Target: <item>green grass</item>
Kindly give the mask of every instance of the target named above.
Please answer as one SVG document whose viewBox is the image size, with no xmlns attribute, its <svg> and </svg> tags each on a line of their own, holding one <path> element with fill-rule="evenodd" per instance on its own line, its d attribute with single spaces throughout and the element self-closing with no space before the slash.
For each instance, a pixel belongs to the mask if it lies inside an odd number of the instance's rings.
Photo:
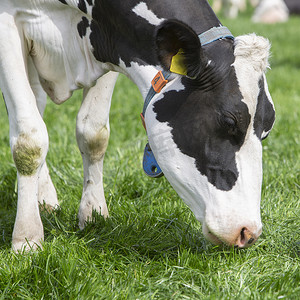
<svg viewBox="0 0 300 300">
<path fill-rule="evenodd" d="M 111 121 L 111 138 L 105 161 L 105 191 L 111 217 L 105 222 L 101 216 L 95 216 L 95 223 L 89 224 L 84 231 L 79 231 L 77 215 L 82 186 L 82 164 L 75 137 L 75 118 L 80 105 L 81 92 L 77 93 L 63 105 L 57 106 L 49 101 L 45 114 L 45 118 L 50 138 L 50 149 L 47 159 L 52 178 L 57 190 L 61 208 L 53 214 L 41 211 L 45 232 L 44 251 L 19 255 L 11 253 L 11 237 L 16 211 L 17 198 L 15 177 L 16 173 L 9 147 L 9 130 L 4 102 L 0 103 L 0 299 L 232 299 L 300 299 L 300 274 L 299 265 L 300 243 L 299 225 L 300 145 L 300 60 L 299 49 L 300 19 L 292 18 L 288 23 L 269 26 L 250 24 L 249 12 L 232 21 L 223 20 L 224 25 L 228 26 L 235 35 L 251 32 L 256 32 L 269 38 L 272 43 L 271 70 L 267 73 L 270 90 L 276 107 L 277 117 L 276 124 L 270 136 L 264 143 L 264 181 L 262 195 L 262 219 L 265 227 L 262 236 L 252 248 L 240 251 L 214 246 L 205 241 L 198 223 L 164 178 L 155 180 L 145 177 L 141 167 L 142 152 L 147 138 L 138 116 L 142 108 L 142 101 L 137 89 L 129 80 L 121 75 L 115 90 L 110 117 Z"/>
</svg>

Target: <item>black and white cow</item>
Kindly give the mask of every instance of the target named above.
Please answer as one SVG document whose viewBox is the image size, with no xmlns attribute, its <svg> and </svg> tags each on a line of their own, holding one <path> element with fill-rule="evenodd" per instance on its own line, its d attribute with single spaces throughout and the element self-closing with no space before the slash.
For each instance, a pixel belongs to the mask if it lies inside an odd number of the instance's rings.
<svg viewBox="0 0 300 300">
<path fill-rule="evenodd" d="M 300 0 L 260 0 L 259 4 L 256 8 L 252 18 L 252 21 L 256 22 L 274 24 L 272 23 L 284 22 L 288 21 L 290 15 L 300 15 Z"/>
<path fill-rule="evenodd" d="M 267 136 L 274 123 L 274 109 L 264 73 L 268 67 L 269 41 L 254 34 L 233 38 L 228 29 L 222 26 L 206 0 L 127 0 L 0 0 L 0 87 L 4 95 L 10 123 L 10 144 L 18 175 L 18 199 L 17 212 L 12 241 L 13 249 L 18 250 L 40 245 L 43 238 L 43 228 L 39 213 L 38 202 L 54 207 L 58 205 L 56 193 L 50 178 L 45 160 L 48 149 L 48 134 L 42 118 L 46 102 L 46 92 L 57 105 L 67 100 L 75 89 L 84 88 L 84 97 L 77 119 L 77 140 L 83 158 L 84 172 L 83 192 L 79 212 L 80 229 L 90 220 L 93 209 L 108 217 L 102 181 L 103 159 L 109 136 L 109 112 L 111 96 L 118 72 L 126 74 L 138 87 L 146 102 L 144 109 L 145 124 L 151 148 L 167 179 L 202 224 L 204 236 L 214 243 L 223 243 L 243 248 L 253 244 L 261 233 L 260 203 L 262 176 L 262 149 L 261 140 Z"/>
<path fill-rule="evenodd" d="M 252 17 L 252 21 L 258 23 L 266 23 L 270 24 L 284 22 L 288 21 L 289 17 L 289 11 L 285 2 L 285 0 L 260 0 L 259 4 L 256 8 Z"/>
</svg>

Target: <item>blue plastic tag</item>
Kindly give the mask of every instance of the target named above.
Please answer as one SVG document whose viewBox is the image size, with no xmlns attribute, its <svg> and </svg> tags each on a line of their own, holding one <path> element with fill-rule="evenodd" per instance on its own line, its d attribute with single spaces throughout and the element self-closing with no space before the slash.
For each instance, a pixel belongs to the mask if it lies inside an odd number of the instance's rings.
<svg viewBox="0 0 300 300">
<path fill-rule="evenodd" d="M 156 178 L 163 176 L 163 173 L 156 160 L 150 147 L 149 143 L 147 143 L 145 147 L 143 159 L 143 167 L 144 171 L 149 177 Z"/>
</svg>

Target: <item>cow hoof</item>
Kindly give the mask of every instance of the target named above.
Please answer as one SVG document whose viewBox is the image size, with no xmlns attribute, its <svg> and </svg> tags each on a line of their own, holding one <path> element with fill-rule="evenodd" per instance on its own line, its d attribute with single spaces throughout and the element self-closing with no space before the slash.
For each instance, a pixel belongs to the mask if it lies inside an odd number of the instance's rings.
<svg viewBox="0 0 300 300">
<path fill-rule="evenodd" d="M 103 204 L 102 207 L 94 205 L 91 204 L 91 201 L 86 201 L 82 200 L 80 206 L 78 214 L 79 222 L 79 226 L 80 230 L 83 230 L 85 227 L 86 223 L 94 221 L 93 214 L 95 212 L 101 215 L 105 218 L 107 218 L 109 215 L 106 203 Z"/>
<path fill-rule="evenodd" d="M 60 208 L 59 207 L 59 205 L 51 206 L 53 205 L 46 204 L 45 202 L 43 203 L 39 203 L 40 210 L 43 211 L 44 211 L 50 214 L 53 213 L 55 213 L 56 209 Z"/>
<path fill-rule="evenodd" d="M 105 212 L 105 210 L 101 210 L 97 211 L 96 209 L 93 209 L 92 212 L 87 215 L 86 215 L 81 211 L 80 210 L 78 214 L 79 222 L 79 226 L 80 230 L 83 230 L 85 227 L 87 223 L 92 222 L 94 221 L 93 214 L 93 212 L 95 212 L 103 216 L 105 219 L 110 216 L 109 215 L 107 210 L 107 208 Z"/>
<path fill-rule="evenodd" d="M 20 239 L 14 240 L 13 238 L 12 245 L 12 250 L 16 253 L 22 253 L 26 252 L 35 251 L 39 249 L 42 249 L 42 247 L 41 243 L 42 239 L 38 240 L 40 241 L 26 240 L 18 240 Z"/>
<path fill-rule="evenodd" d="M 44 233 L 43 226 L 41 220 L 39 216 L 37 217 L 33 215 L 27 219 L 22 220 L 17 216 L 12 236 L 12 247 L 13 251 L 18 252 L 26 252 L 34 250 L 41 249 L 42 247 L 42 243 L 44 239 Z"/>
</svg>

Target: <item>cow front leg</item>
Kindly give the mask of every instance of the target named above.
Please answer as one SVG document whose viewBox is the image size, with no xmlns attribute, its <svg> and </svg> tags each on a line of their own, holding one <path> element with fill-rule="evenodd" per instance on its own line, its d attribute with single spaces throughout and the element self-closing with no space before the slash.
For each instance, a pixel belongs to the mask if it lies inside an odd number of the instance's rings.
<svg viewBox="0 0 300 300">
<path fill-rule="evenodd" d="M 15 115 L 9 104 L 8 106 L 10 125 L 10 142 L 14 161 L 17 169 L 18 189 L 18 196 L 17 211 L 12 240 L 12 246 L 15 251 L 40 247 L 44 237 L 43 226 L 40 218 L 38 201 L 39 189 L 39 176 L 41 168 L 45 161 L 46 154 L 48 149 L 48 137 L 46 127 L 37 109 L 31 108 L 27 106 L 22 113 L 17 113 L 19 116 L 17 125 L 13 120 Z M 9 99 L 9 97 L 4 98 Z"/>
<path fill-rule="evenodd" d="M 46 155 L 48 148 L 48 137 L 46 127 L 41 118 L 38 111 L 28 106 L 23 111 L 16 114 L 12 108 L 10 98 L 5 96 L 8 106 L 10 126 L 10 142 L 14 161 L 17 169 L 18 189 L 17 213 L 12 238 L 12 246 L 15 251 L 40 247 L 44 236 L 42 223 L 40 218 L 38 202 L 38 194 L 39 190 L 38 185 L 40 169 L 45 160 Z M 19 115 L 17 125 L 14 121 L 14 115 Z"/>
<path fill-rule="evenodd" d="M 59 206 L 57 198 L 57 194 L 54 186 L 50 177 L 49 172 L 46 161 L 42 165 L 39 173 L 38 184 L 38 200 L 40 205 L 44 206 L 49 211 L 53 210 Z M 44 112 L 46 105 L 47 100 L 47 96 L 45 92 L 41 86 L 38 74 L 34 65 L 31 57 L 28 57 L 27 64 L 28 68 L 29 80 L 31 88 L 34 94 L 36 99 L 36 103 L 41 117 L 43 117 Z"/>
<path fill-rule="evenodd" d="M 18 29 L 12 16 L 6 13 L 0 15 L 0 40 L 5 42 L 0 42 L 0 87 L 4 95 L 5 100 L 8 113 L 10 128 L 10 144 L 14 161 L 17 169 L 18 187 L 18 194 L 17 211 L 12 240 L 12 247 L 16 251 L 40 246 L 43 239 L 43 226 L 40 217 L 38 203 L 38 177 L 41 166 L 44 162 L 48 147 L 48 137 L 46 127 L 38 110 L 34 93 L 28 80 L 28 75 L 26 67 L 27 57 L 24 45 L 24 41 L 20 38 Z"/>
<path fill-rule="evenodd" d="M 77 117 L 76 135 L 79 148 L 83 159 L 84 179 L 82 196 L 78 214 L 79 220 L 79 225 L 80 229 L 84 228 L 86 222 L 92 221 L 92 213 L 95 211 L 106 217 L 108 216 L 108 211 L 105 199 L 103 185 L 103 161 L 105 152 L 108 144 L 109 134 L 109 114 L 111 99 L 114 87 L 118 74 L 114 72 L 109 72 L 99 79 L 94 87 L 84 91 L 84 99 Z"/>
</svg>

